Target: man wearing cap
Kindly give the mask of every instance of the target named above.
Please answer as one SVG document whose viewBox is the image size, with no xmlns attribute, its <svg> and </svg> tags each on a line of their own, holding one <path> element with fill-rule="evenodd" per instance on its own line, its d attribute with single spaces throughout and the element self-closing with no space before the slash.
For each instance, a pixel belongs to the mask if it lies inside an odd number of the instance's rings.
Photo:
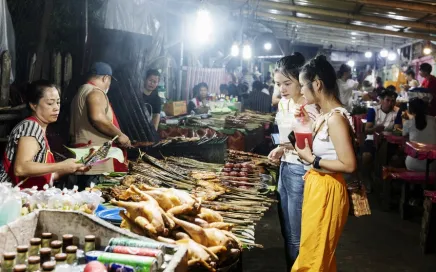
<svg viewBox="0 0 436 272">
<path fill-rule="evenodd" d="M 129 139 L 120 129 L 117 119 L 109 102 L 107 94 L 111 85 L 112 75 L 112 69 L 108 64 L 101 62 L 97 62 L 92 65 L 88 78 L 87 83 L 80 87 L 71 104 L 71 116 L 70 131 L 71 143 L 73 147 L 94 146 L 100 146 L 104 143 L 118 136 L 117 143 L 122 147 L 129 147 L 131 144 Z M 98 183 L 99 175 L 112 172 L 123 172 L 127 171 L 126 165 L 120 163 L 116 160 L 112 159 L 104 163 L 93 167 L 91 171 L 87 172 L 86 175 L 77 177 L 77 183 L 79 190 L 89 186 L 91 182 Z"/>
</svg>

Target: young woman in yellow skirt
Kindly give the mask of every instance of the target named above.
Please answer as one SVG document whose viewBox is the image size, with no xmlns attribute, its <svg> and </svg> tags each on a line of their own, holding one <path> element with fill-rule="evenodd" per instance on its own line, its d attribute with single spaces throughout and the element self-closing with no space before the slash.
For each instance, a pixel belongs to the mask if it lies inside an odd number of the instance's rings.
<svg viewBox="0 0 436 272">
<path fill-rule="evenodd" d="M 324 56 L 317 56 L 304 66 L 299 77 L 302 93 L 308 104 L 316 104 L 320 107 L 322 115 L 315 121 L 313 137 L 313 151 L 309 145 L 309 141 L 306 138 L 306 146 L 303 150 L 296 147 L 299 157 L 312 165 L 312 169 L 307 172 L 304 178 L 305 182 L 302 212 L 302 228 L 299 255 L 290 272 L 333 272 L 337 271 L 335 253 L 339 238 L 347 219 L 349 207 L 346 183 L 341 173 L 353 173 L 356 167 L 356 160 L 350 135 L 350 127 L 353 127 L 350 115 L 340 102 L 336 74 L 334 69 Z"/>
</svg>

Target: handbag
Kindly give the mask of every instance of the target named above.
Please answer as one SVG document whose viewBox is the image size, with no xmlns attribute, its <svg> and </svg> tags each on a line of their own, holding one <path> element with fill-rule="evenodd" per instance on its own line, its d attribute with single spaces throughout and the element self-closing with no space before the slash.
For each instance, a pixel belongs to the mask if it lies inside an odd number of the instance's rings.
<svg viewBox="0 0 436 272">
<path fill-rule="evenodd" d="M 365 187 L 362 181 L 359 176 L 357 169 L 351 174 L 352 180 L 346 183 L 349 200 L 350 205 L 349 214 L 358 217 L 371 214 L 371 210 L 369 204 Z M 355 156 L 357 161 L 358 139 L 351 125 L 349 125 L 349 135 L 352 141 Z M 319 126 L 315 133 L 313 138 L 315 138 L 321 127 L 326 120 L 324 120 Z"/>
</svg>

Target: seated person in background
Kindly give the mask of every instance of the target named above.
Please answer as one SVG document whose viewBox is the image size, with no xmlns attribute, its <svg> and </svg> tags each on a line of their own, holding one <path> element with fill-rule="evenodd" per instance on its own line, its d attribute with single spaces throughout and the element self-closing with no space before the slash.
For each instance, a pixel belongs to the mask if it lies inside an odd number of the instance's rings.
<svg viewBox="0 0 436 272">
<path fill-rule="evenodd" d="M 394 85 L 390 85 L 386 87 L 386 90 L 394 92 L 396 92 L 396 87 Z"/>
<path fill-rule="evenodd" d="M 411 70 L 408 70 L 405 72 L 408 83 L 407 86 L 408 87 L 407 89 L 411 88 L 415 88 L 419 86 L 419 82 L 415 79 L 415 72 Z"/>
<path fill-rule="evenodd" d="M 272 104 L 273 106 L 277 106 L 279 103 L 281 99 L 280 91 L 278 87 L 274 83 L 273 89 L 272 100 Z"/>
<path fill-rule="evenodd" d="M 264 88 L 264 84 L 260 81 L 255 81 L 252 87 L 252 91 L 249 95 L 247 103 L 246 108 L 257 112 L 267 113 L 270 112 L 272 99 L 270 95 L 268 89 Z"/>
<path fill-rule="evenodd" d="M 195 86 L 193 90 L 194 96 L 194 98 L 189 102 L 188 107 L 188 113 L 190 113 L 193 111 L 197 114 L 203 114 L 208 113 L 209 109 L 208 92 L 208 86 L 206 83 L 202 82 Z"/>
<path fill-rule="evenodd" d="M 395 108 L 397 93 L 386 89 L 380 96 L 380 105 L 368 109 L 367 118 L 367 122 L 365 126 L 365 130 L 366 138 L 362 152 L 362 160 L 365 174 L 371 174 L 371 167 L 373 163 L 373 156 L 375 152 L 374 141 L 374 132 L 392 131 L 401 128 L 401 111 L 397 108 Z M 366 185 L 369 192 L 371 189 L 371 184 L 370 179 L 367 179 L 368 183 Z"/>
<path fill-rule="evenodd" d="M 410 141 L 418 142 L 428 144 L 436 144 L 436 121 L 435 117 L 427 115 L 427 103 L 418 98 L 414 98 L 409 101 L 409 105 L 408 112 L 406 111 L 403 115 L 403 136 L 409 136 Z M 417 171 L 426 171 L 426 160 L 420 160 L 407 156 L 405 163 L 408 170 Z M 430 165 L 430 171 L 436 171 L 436 163 L 432 162 Z"/>
<path fill-rule="evenodd" d="M 362 83 L 361 91 L 364 92 L 362 99 L 364 101 L 376 101 L 378 96 L 377 89 L 374 89 L 370 82 L 365 80 Z"/>
<path fill-rule="evenodd" d="M 229 96 L 238 97 L 238 80 L 234 74 L 231 74 L 232 82 L 231 80 L 228 84 L 228 90 Z"/>
<path fill-rule="evenodd" d="M 227 84 L 221 84 L 219 88 L 220 88 L 220 94 L 222 95 L 229 96 L 229 88 Z"/>
</svg>

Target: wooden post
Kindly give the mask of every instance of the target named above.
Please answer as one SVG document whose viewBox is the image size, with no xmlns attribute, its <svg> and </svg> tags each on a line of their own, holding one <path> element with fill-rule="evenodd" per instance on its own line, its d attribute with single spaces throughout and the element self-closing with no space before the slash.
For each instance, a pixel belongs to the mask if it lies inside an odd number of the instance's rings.
<svg viewBox="0 0 436 272">
<path fill-rule="evenodd" d="M 1 57 L 1 79 L 0 100 L 0 107 L 4 107 L 9 105 L 10 91 L 10 85 L 11 63 L 11 59 L 10 55 L 8 51 L 4 51 Z"/>
<path fill-rule="evenodd" d="M 32 82 L 33 78 L 34 79 L 35 72 L 36 58 L 37 60 L 36 55 L 36 53 L 34 53 L 30 61 L 29 67 L 29 71 L 28 82 Z"/>
<path fill-rule="evenodd" d="M 62 98 L 65 99 L 66 97 L 68 87 L 72 78 L 72 72 L 73 66 L 72 61 L 72 57 L 70 53 L 67 53 L 65 57 L 64 58 L 64 62 L 63 81 L 63 87 L 62 85 L 63 90 L 63 94 Z"/>
<path fill-rule="evenodd" d="M 54 5 L 54 0 L 45 0 L 44 3 L 44 10 L 40 31 L 40 35 L 37 50 L 37 57 L 34 70 L 33 77 L 31 81 L 40 79 L 43 65 L 45 46 L 48 33 L 48 29 L 50 22 L 50 20 Z"/>
<path fill-rule="evenodd" d="M 62 81 L 62 60 L 61 55 L 58 51 L 56 54 L 56 52 L 52 54 L 52 79 L 56 86 L 60 89 L 62 86 L 61 87 Z"/>
</svg>

